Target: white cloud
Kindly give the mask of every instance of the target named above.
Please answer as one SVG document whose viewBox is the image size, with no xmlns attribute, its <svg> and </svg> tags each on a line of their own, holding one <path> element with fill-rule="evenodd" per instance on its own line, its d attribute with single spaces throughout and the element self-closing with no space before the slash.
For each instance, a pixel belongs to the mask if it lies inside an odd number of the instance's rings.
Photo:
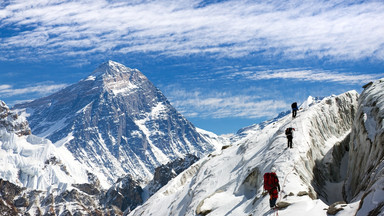
<svg viewBox="0 0 384 216">
<path fill-rule="evenodd" d="M 341 1 L 259 1 L 227 1 L 208 5 L 204 7 L 195 7 L 204 1 L 162 1 L 110 2 L 102 0 L 88 1 L 33 1 L 15 0 L 6 6 L 0 7 L 0 27 L 13 32 L 9 36 L 0 38 L 2 46 L 0 54 L 9 58 L 17 58 L 34 53 L 42 56 L 85 55 L 103 52 L 158 52 L 168 55 L 187 55 L 195 53 L 212 53 L 222 56 L 233 56 L 237 57 L 254 53 L 261 53 L 265 55 L 283 54 L 284 58 L 325 57 L 344 60 L 352 60 L 368 58 L 383 60 L 384 32 L 384 3 L 380 1 L 365 1 L 361 3 L 352 4 Z"/>
<path fill-rule="evenodd" d="M 12 86 L 10 85 L 4 84 L 6 85 L 0 85 L 0 91 L 5 90 L 12 88 Z"/>
<path fill-rule="evenodd" d="M 229 70 L 235 70 L 235 72 L 229 73 L 228 78 L 240 76 L 246 79 L 255 80 L 283 79 L 294 79 L 303 81 L 330 82 L 334 82 L 346 84 L 361 84 L 369 82 L 380 78 L 384 76 L 384 74 L 366 74 L 344 73 L 333 71 L 322 70 L 314 69 L 303 69 L 299 68 L 281 69 L 268 69 L 261 67 L 250 67 L 246 68 L 226 69 Z"/>
<path fill-rule="evenodd" d="M 36 84 L 36 85 L 23 88 L 13 88 L 13 86 L 9 85 L 0 85 L 0 97 L 10 97 L 20 95 L 36 94 L 38 96 L 45 96 L 53 93 L 58 91 L 58 90 L 62 89 L 68 85 L 65 84 Z"/>
<path fill-rule="evenodd" d="M 303 100 L 310 94 L 317 96 L 328 96 L 336 91 L 318 90 L 309 90 L 307 84 L 313 82 L 317 84 L 321 82 L 335 86 L 342 84 L 349 86 L 361 85 L 384 76 L 384 74 L 366 74 L 346 73 L 315 69 L 292 68 L 288 69 L 268 69 L 268 66 L 253 66 L 249 67 L 231 66 L 224 66 L 219 68 L 213 69 L 216 82 L 211 84 L 224 84 L 216 89 L 210 86 L 209 89 L 188 91 L 183 89 L 180 85 L 168 86 L 164 87 L 165 92 L 174 107 L 187 117 L 212 118 L 224 118 L 237 117 L 250 119 L 264 117 L 275 117 L 277 113 L 290 109 L 289 100 Z M 292 80 L 305 81 L 297 86 L 301 93 L 297 92 L 293 89 L 282 89 L 281 84 L 284 86 L 289 83 L 284 80 Z M 199 83 L 200 88 L 205 88 L 204 83 L 213 74 L 202 73 L 197 76 L 193 76 L 195 80 L 193 82 Z M 233 83 L 231 85 L 239 86 L 237 93 L 231 88 L 231 92 L 221 91 L 217 89 L 225 89 L 225 83 Z M 279 78 L 284 82 L 268 82 L 266 81 Z M 262 86 L 257 82 L 252 81 L 262 81 Z M 342 92 L 349 90 L 346 86 L 347 90 L 339 90 Z M 240 87 L 243 84 L 248 87 Z"/>
<path fill-rule="evenodd" d="M 251 118 L 269 117 L 273 117 L 282 110 L 286 109 L 289 105 L 283 101 L 270 99 L 263 100 L 258 96 L 237 95 L 233 96 L 226 93 L 203 93 L 195 91 L 196 92 L 189 92 L 181 90 L 173 91 L 169 97 L 172 104 L 174 106 L 184 115 L 188 117 L 213 118 L 220 118 L 239 117 L 253 119 Z"/>
</svg>

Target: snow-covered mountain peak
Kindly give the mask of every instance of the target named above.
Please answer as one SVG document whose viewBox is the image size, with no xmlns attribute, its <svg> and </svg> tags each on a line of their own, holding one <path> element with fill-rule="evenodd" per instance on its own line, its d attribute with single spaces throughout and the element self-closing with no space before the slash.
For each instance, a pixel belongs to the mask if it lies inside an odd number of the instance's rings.
<svg viewBox="0 0 384 216">
<path fill-rule="evenodd" d="M 102 183 L 110 184 L 123 175 L 130 174 L 135 178 L 150 179 L 154 170 L 158 166 L 183 155 L 193 154 L 199 157 L 214 149 L 214 144 L 210 143 L 210 138 L 202 134 L 172 106 L 163 94 L 138 70 L 129 68 L 121 64 L 112 61 L 108 61 L 97 68 L 89 77 L 50 96 L 28 103 L 16 105 L 15 108 L 30 111 L 28 119 L 33 133 L 50 139 L 57 146 L 65 146 L 74 156 L 77 160 L 94 170 Z"/>
<path fill-rule="evenodd" d="M 123 94 L 131 94 L 135 92 L 139 88 L 141 88 L 149 82 L 145 75 L 144 75 L 138 70 L 127 67 L 122 64 L 109 60 L 98 67 L 92 74 L 82 81 L 86 83 L 90 81 L 101 84 L 96 84 L 101 91 L 107 91 L 111 92 L 116 95 Z"/>
<path fill-rule="evenodd" d="M 299 108 L 302 109 L 306 109 L 315 104 L 321 102 L 322 99 L 324 99 L 324 97 L 318 97 L 308 96 L 308 98 L 301 104 Z"/>
<path fill-rule="evenodd" d="M 132 69 L 128 67 L 127 67 L 122 64 L 110 60 L 102 64 L 96 69 L 92 72 L 91 76 L 95 77 L 106 76 L 116 76 L 122 73 L 131 73 L 138 72 L 138 70 L 136 69 Z"/>
</svg>

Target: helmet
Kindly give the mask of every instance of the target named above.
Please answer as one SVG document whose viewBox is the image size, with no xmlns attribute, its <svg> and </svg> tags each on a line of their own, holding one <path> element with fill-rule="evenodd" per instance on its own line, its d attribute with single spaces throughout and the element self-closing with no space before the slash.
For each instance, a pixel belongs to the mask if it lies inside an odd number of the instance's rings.
<svg viewBox="0 0 384 216">
<path fill-rule="evenodd" d="M 271 170 L 271 172 L 275 173 L 276 172 L 276 168 L 274 167 L 272 167 Z"/>
</svg>

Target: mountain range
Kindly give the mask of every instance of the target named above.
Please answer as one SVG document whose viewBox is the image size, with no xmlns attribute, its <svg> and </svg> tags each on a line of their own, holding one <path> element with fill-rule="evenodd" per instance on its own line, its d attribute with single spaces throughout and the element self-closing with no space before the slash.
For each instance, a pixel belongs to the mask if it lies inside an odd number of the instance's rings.
<svg viewBox="0 0 384 216">
<path fill-rule="evenodd" d="M 384 79 L 368 83 L 360 95 L 355 91 L 319 98 L 308 97 L 301 105 L 296 118 L 292 118 L 289 111 L 281 113 L 273 119 L 241 129 L 231 137 L 219 136 L 195 127 L 175 109 L 161 92 L 139 71 L 109 60 L 100 66 L 86 78 L 49 96 L 9 108 L 4 102 L 0 101 L 0 210 L 3 215 L 194 215 L 248 215 L 339 215 L 384 215 L 384 122 Z M 276 168 L 281 187 L 278 200 L 278 209 L 269 209 L 268 195 L 263 191 L 263 174 L 270 171 L 272 167 Z M 287 127 L 294 127 L 293 149 L 288 148 L 284 132 Z"/>
</svg>

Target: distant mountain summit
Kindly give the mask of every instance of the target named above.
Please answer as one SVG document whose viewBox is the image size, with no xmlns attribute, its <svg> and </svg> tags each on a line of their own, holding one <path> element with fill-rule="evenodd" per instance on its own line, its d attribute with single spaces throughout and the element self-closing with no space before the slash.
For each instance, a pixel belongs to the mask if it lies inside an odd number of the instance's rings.
<svg viewBox="0 0 384 216">
<path fill-rule="evenodd" d="M 88 77 L 52 95 L 27 103 L 15 105 L 14 109 L 25 109 L 29 115 L 28 119 L 32 133 L 49 139 L 58 147 L 64 145 L 74 156 L 80 162 L 88 166 L 99 177 L 101 182 L 110 184 L 122 175 L 129 174 L 135 177 L 150 179 L 155 168 L 160 165 L 187 154 L 192 154 L 199 157 L 215 149 L 207 137 L 196 131 L 195 127 L 179 113 L 175 109 L 161 92 L 137 69 L 131 69 L 114 61 L 108 61 L 100 66 Z"/>
</svg>

